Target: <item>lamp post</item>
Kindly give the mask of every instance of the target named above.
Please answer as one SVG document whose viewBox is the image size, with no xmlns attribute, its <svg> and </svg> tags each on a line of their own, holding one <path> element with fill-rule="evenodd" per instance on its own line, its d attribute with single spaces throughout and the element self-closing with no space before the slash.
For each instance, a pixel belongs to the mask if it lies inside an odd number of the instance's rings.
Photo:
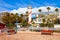
<svg viewBox="0 0 60 40">
<path fill-rule="evenodd" d="M 15 22 L 16 28 L 16 33 L 18 29 L 17 25 L 18 21 L 18 19 L 17 17 Z"/>
</svg>

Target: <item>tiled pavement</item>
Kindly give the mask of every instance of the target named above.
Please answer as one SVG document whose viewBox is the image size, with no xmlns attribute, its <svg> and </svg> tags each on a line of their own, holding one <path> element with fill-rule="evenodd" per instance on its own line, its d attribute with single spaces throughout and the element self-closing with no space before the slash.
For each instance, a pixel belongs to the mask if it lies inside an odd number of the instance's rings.
<svg viewBox="0 0 60 40">
<path fill-rule="evenodd" d="M 0 34 L 0 40 L 60 40 L 60 33 L 55 33 L 52 35 L 41 35 L 41 32 L 23 32 L 21 31 L 16 34 L 8 35 L 4 33 L 5 34 Z"/>
</svg>

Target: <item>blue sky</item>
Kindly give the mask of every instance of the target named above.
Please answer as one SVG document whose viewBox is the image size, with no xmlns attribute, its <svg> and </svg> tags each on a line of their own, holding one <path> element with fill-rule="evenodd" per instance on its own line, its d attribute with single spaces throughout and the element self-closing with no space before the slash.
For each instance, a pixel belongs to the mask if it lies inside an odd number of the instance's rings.
<svg viewBox="0 0 60 40">
<path fill-rule="evenodd" d="M 0 12 L 3 11 L 10 11 L 14 9 L 23 8 L 24 8 L 30 5 L 34 8 L 34 7 L 38 7 L 47 6 L 60 7 L 60 0 L 0 0 Z"/>
</svg>

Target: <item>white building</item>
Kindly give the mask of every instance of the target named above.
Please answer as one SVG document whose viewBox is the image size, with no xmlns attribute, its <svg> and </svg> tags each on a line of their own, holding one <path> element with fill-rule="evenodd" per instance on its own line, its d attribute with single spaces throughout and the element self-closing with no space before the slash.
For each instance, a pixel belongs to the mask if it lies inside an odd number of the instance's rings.
<svg viewBox="0 0 60 40">
<path fill-rule="evenodd" d="M 39 26 L 39 24 L 43 23 L 42 18 L 38 17 L 38 15 L 37 13 L 36 16 L 37 18 L 34 20 L 33 21 L 38 28 Z"/>
</svg>

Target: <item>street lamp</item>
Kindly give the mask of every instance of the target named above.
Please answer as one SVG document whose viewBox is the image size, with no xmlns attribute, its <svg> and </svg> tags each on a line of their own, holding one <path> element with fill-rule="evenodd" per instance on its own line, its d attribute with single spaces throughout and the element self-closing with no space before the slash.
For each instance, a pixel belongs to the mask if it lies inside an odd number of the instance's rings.
<svg viewBox="0 0 60 40">
<path fill-rule="evenodd" d="M 16 28 L 16 33 L 18 29 L 17 24 L 18 26 L 18 19 L 17 17 L 15 22 Z"/>
</svg>

